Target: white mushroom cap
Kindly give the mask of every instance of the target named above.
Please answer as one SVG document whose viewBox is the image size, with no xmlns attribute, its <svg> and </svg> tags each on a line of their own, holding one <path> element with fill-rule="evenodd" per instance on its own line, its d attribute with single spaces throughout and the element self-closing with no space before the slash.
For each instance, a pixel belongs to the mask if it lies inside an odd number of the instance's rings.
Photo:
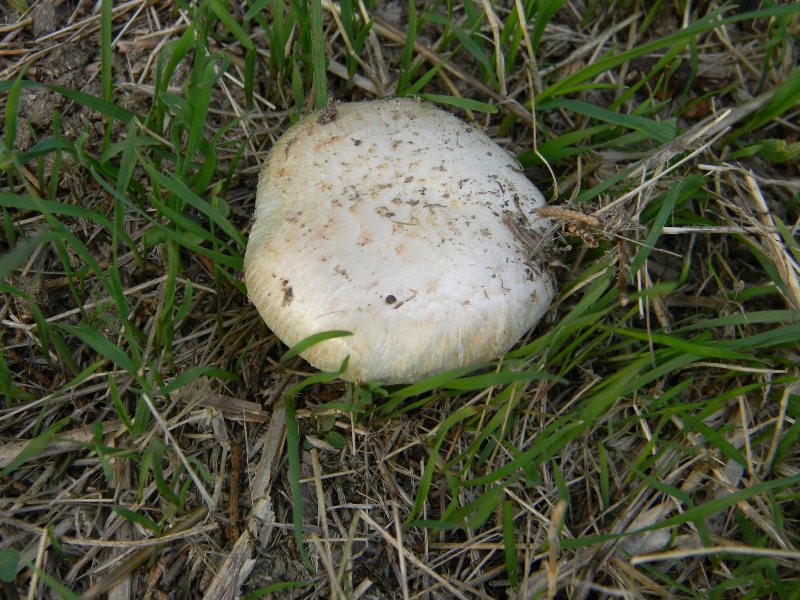
<svg viewBox="0 0 800 600">
<path fill-rule="evenodd" d="M 245 277 L 249 295 L 270 329 L 289 347 L 314 334 L 330 330 L 347 330 L 354 335 L 326 340 L 301 353 L 306 360 L 321 370 L 337 370 L 349 354 L 350 358 L 344 379 L 363 382 L 408 383 L 443 370 L 490 361 L 505 352 L 541 318 L 553 298 L 551 277 L 540 267 L 530 240 L 539 243 L 547 225 L 533 213 L 545 200 L 523 174 L 516 160 L 484 134 L 434 106 L 408 98 L 340 104 L 334 116 L 329 112 L 310 115 L 288 130 L 270 152 L 259 181 L 254 221 L 245 256 Z"/>
</svg>

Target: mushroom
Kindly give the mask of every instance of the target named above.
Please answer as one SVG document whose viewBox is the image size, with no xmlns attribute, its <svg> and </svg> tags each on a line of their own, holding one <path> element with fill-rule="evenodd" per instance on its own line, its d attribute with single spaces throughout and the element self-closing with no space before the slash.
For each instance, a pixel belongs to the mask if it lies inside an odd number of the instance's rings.
<svg viewBox="0 0 800 600">
<path fill-rule="evenodd" d="M 310 363 L 321 370 L 336 370 L 350 356 L 343 379 L 362 382 L 409 383 L 441 371 L 491 361 L 505 352 L 542 318 L 553 297 L 553 284 L 540 258 L 547 243 L 547 223 L 534 215 L 545 199 L 524 175 L 517 161 L 482 132 L 428 103 L 399 98 L 342 104 L 308 116 L 289 129 L 271 149 L 259 179 L 254 220 L 245 255 L 245 278 L 249 296 L 271 330 L 290 347 L 311 335 L 330 330 L 347 330 L 353 335 L 324 340 L 300 353 Z"/>
</svg>

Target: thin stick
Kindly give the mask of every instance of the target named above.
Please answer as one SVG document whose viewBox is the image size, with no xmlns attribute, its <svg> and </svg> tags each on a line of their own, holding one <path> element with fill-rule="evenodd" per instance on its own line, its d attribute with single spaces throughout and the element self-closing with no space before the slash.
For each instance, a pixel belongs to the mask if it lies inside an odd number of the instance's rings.
<svg viewBox="0 0 800 600">
<path fill-rule="evenodd" d="M 398 550 L 404 552 L 407 558 L 410 562 L 440 583 L 451 593 L 456 597 L 461 599 L 466 600 L 467 596 L 458 591 L 452 584 L 422 562 L 413 554 L 404 549 L 401 543 L 393 537 L 364 511 L 360 509 L 356 513 L 385 539 L 387 542 Z"/>
<path fill-rule="evenodd" d="M 747 546 L 719 546 L 707 548 L 694 548 L 679 550 L 674 550 L 634 557 L 631 559 L 630 564 L 634 566 L 645 563 L 666 560 L 670 560 L 701 556 L 706 556 L 726 553 L 731 554 L 778 558 L 786 558 L 792 560 L 800 560 L 800 551 L 795 551 L 766 548 Z"/>
<path fill-rule="evenodd" d="M 154 418 L 161 428 L 167 440 L 172 446 L 200 493 L 209 510 L 213 511 L 215 507 L 215 503 L 208 493 L 199 477 L 192 468 L 170 431 L 168 426 L 155 407 L 148 394 L 142 394 L 141 396 Z"/>
<path fill-rule="evenodd" d="M 409 600 L 408 578 L 405 554 L 403 550 L 402 531 L 397 504 L 393 502 L 392 505 L 392 512 L 398 544 L 398 559 L 400 568 L 401 578 L 400 582 L 404 600 Z"/>
</svg>

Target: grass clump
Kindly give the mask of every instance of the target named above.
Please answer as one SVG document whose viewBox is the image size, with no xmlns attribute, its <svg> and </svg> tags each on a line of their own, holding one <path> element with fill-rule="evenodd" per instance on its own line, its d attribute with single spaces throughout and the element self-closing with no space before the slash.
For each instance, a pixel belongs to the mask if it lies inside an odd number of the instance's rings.
<svg viewBox="0 0 800 600">
<path fill-rule="evenodd" d="M 519 0 L 515 2 L 354 3 L 346 1 L 146 4 L 105 1 L 96 7 L 16 3 L 1 9 L 7 55 L 0 67 L 3 140 L 0 146 L 1 289 L 0 314 L 0 580 L 7 594 L 60 597 L 222 597 L 233 589 L 247 597 L 612 597 L 794 597 L 797 583 L 800 308 L 800 187 L 797 170 L 799 8 L 792 4 L 764 3 L 752 11 L 717 5 L 631 2 L 624 6 Z M 346 386 L 333 374 L 314 374 L 266 330 L 248 301 L 240 275 L 259 165 L 274 141 L 297 118 L 332 99 L 355 100 L 387 95 L 417 95 L 445 105 L 507 146 L 546 195 L 560 235 L 552 260 L 560 297 L 544 322 L 496 365 L 441 374 L 409 387 Z"/>
</svg>

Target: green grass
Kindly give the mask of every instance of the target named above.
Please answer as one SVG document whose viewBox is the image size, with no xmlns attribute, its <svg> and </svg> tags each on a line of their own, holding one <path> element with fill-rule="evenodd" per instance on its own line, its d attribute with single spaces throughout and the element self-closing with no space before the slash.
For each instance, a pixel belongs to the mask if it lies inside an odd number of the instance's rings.
<svg viewBox="0 0 800 600">
<path fill-rule="evenodd" d="M 264 552 L 293 557 L 294 566 L 273 580 L 257 570 L 241 591 L 256 598 L 326 577 L 309 556 L 318 516 L 309 514 L 304 438 L 317 434 L 337 451 L 321 452 L 327 519 L 387 564 L 399 555 L 362 522 L 347 533 L 356 512 L 330 505 L 365 505 L 392 537 L 402 530 L 405 548 L 464 594 L 578 595 L 580 582 L 621 591 L 632 585 L 674 597 L 791 597 L 797 588 L 797 536 L 800 330 L 798 190 L 779 181 L 796 179 L 797 53 L 800 7 L 774 2 L 750 13 L 723 7 L 672 29 L 662 24 L 684 16 L 667 3 L 634 4 L 617 20 L 593 4 L 579 20 L 564 2 L 491 3 L 499 22 L 495 39 L 482 2 L 407 4 L 397 26 L 369 3 L 342 3 L 256 0 L 241 4 L 209 0 L 186 8 L 189 19 L 154 56 L 145 102 L 127 102 L 112 41 L 125 23 L 108 0 L 100 5 L 98 94 L 32 78 L 23 69 L 0 85 L 4 119 L 0 159 L 2 347 L 0 354 L 0 443 L 26 442 L 0 465 L 0 524 L 15 535 L 0 550 L 0 580 L 24 593 L 35 579 L 63 598 L 100 589 L 122 571 L 94 569 L 64 538 L 157 538 L 196 522 L 198 506 L 207 505 L 210 521 L 228 526 L 229 452 L 238 442 L 250 449 L 262 433 L 259 423 L 236 420 L 220 408 L 232 399 L 285 405 L 285 438 L 268 487 L 277 518 L 293 521 L 293 532 L 275 530 Z M 560 295 L 548 319 L 498 363 L 454 370 L 408 386 L 342 385 L 336 373 L 309 373 L 296 357 L 309 345 L 347 332 L 324 332 L 289 350 L 270 336 L 247 301 L 241 272 L 257 168 L 273 141 L 292 121 L 334 99 L 370 96 L 369 87 L 431 100 L 477 122 L 508 145 L 552 202 L 597 211 L 605 229 L 587 232 L 597 247 L 564 231 L 553 254 Z M 756 42 L 750 90 L 764 99 L 711 135 L 690 108 L 709 99 L 718 116 L 735 105 L 728 80 L 711 90 L 704 71 L 724 34 Z M 27 93 L 42 91 L 64 98 L 47 131 L 34 128 L 30 145 L 20 149 Z M 74 506 L 45 508 L 74 479 L 88 482 L 67 493 L 100 524 L 84 532 L 54 533 L 58 523 L 77 520 Z M 637 10 L 640 16 L 599 54 L 570 52 Z M 334 564 L 343 590 L 377 579 L 379 568 L 353 561 L 352 570 Z M 183 539 L 196 551 L 226 555 L 233 543 L 219 533 Z M 743 172 L 752 173 L 774 210 L 769 231 L 753 199 Z M 79 450 L 50 453 L 55 443 L 83 425 L 95 433 Z M 721 235 L 687 232 L 692 226 L 750 226 Z M 578 184 L 552 191 L 548 168 Z M 111 565 L 111 549 L 94 549 L 85 559 Z M 103 127 L 74 127 L 73 112 L 81 111 Z M 127 565 L 143 582 L 147 574 L 141 556 Z M 663 551 L 676 551 L 670 560 L 633 561 Z M 345 77 L 335 77 L 328 68 L 333 59 L 346 65 Z M 175 560 L 176 541 L 162 545 L 159 556 Z M 247 467 L 255 471 L 262 450 L 252 450 Z M 392 521 L 389 503 L 399 508 L 400 523 Z M 680 162 L 719 134 L 697 157 Z M 557 37 L 568 25 L 576 41 Z"/>
</svg>

